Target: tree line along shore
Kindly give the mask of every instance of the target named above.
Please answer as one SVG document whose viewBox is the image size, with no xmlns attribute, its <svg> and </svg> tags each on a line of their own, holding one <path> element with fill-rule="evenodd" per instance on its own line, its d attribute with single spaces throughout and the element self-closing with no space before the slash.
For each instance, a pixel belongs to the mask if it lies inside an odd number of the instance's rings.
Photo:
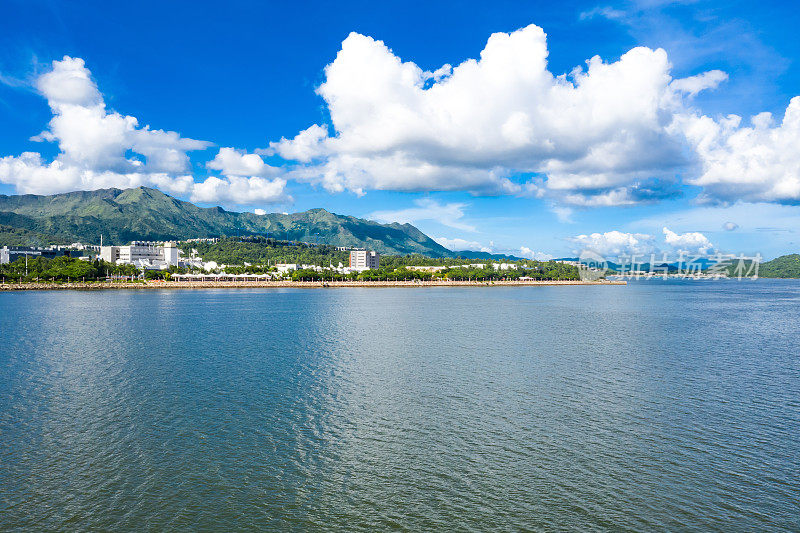
<svg viewBox="0 0 800 533">
<path fill-rule="evenodd" d="M 522 260 L 503 262 L 462 258 L 432 258 L 414 254 L 399 256 L 382 256 L 380 268 L 348 273 L 337 272 L 335 268 L 326 268 L 346 261 L 350 253 L 332 246 L 264 240 L 230 239 L 214 242 L 183 242 L 178 244 L 186 254 L 190 253 L 218 263 L 219 267 L 207 271 L 199 268 L 171 266 L 163 270 L 138 270 L 135 265 L 106 262 L 96 256 L 77 258 L 65 255 L 51 258 L 40 256 L 21 257 L 10 263 L 0 265 L 0 281 L 18 283 L 55 282 L 94 282 L 124 279 L 157 280 L 174 280 L 176 274 L 204 273 L 209 274 L 255 274 L 301 282 L 308 281 L 339 281 L 360 282 L 383 281 L 510 281 L 524 279 L 544 281 L 580 280 L 577 266 L 557 261 L 544 261 Z M 276 265 L 281 263 L 315 266 L 279 273 Z"/>
<path fill-rule="evenodd" d="M 580 281 L 579 272 L 576 266 L 553 263 L 512 270 L 495 270 L 490 267 L 450 267 L 435 271 L 414 270 L 405 266 L 383 266 L 378 269 L 342 274 L 328 270 L 299 269 L 287 273 L 282 281 L 303 282 L 410 282 L 463 281 L 491 282 L 510 281 Z M 181 275 L 191 273 L 190 269 L 174 267 L 164 270 L 151 270 L 139 271 L 132 265 L 113 264 L 97 259 L 88 261 L 63 256 L 51 259 L 38 257 L 28 259 L 27 266 L 24 258 L 0 267 L 0 283 L 56 283 L 142 281 L 171 281 L 175 283 L 189 283 L 175 280 Z M 233 275 L 274 273 L 276 269 L 265 266 L 251 265 L 247 266 L 227 266 L 224 273 Z M 213 278 L 213 273 L 205 275 Z"/>
<path fill-rule="evenodd" d="M 0 283 L 83 282 L 97 282 L 127 280 L 171 280 L 175 274 L 207 273 L 246 274 L 268 275 L 273 279 L 278 277 L 276 264 L 289 263 L 326 266 L 346 263 L 349 253 L 339 247 L 252 237 L 219 239 L 212 242 L 180 242 L 179 246 L 187 253 L 192 253 L 219 264 L 220 268 L 209 270 L 172 266 L 164 270 L 140 270 L 131 264 L 112 263 L 100 260 L 96 254 L 86 258 L 29 256 L 0 266 Z M 345 274 L 324 268 L 303 268 L 283 273 L 280 277 L 292 281 L 340 281 L 359 282 L 382 281 L 406 282 L 441 281 L 477 281 L 481 282 L 525 280 L 540 281 L 568 281 L 581 279 L 576 265 L 561 261 L 540 261 L 509 258 L 428 257 L 418 254 L 381 256 L 381 268 Z M 760 265 L 759 277 L 794 278 L 800 277 L 800 255 L 795 254 L 781 257 Z M 510 268 L 495 268 L 502 265 Z"/>
</svg>

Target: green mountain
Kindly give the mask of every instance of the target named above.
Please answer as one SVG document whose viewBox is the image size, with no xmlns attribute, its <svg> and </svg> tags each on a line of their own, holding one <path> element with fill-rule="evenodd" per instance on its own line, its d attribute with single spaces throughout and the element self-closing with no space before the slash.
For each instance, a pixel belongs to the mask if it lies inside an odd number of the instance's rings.
<svg viewBox="0 0 800 533">
<path fill-rule="evenodd" d="M 220 207 L 204 208 L 172 197 L 156 189 L 141 187 L 133 189 L 108 189 L 74 192 L 47 196 L 31 195 L 0 195 L 0 245 L 48 244 L 76 242 L 99 243 L 101 233 L 105 244 L 123 244 L 133 240 L 179 240 L 208 237 L 260 235 L 281 239 L 344 246 L 366 247 L 384 254 L 421 254 L 431 257 L 447 257 L 455 255 L 410 224 L 383 224 L 353 217 L 334 214 L 322 209 L 312 209 L 301 213 L 260 215 L 228 211 Z"/>
<path fill-rule="evenodd" d="M 759 263 L 757 270 L 751 260 L 745 260 L 741 263 L 737 260 L 726 261 L 727 266 L 725 270 L 728 276 L 736 278 L 741 277 L 750 277 L 757 273 L 758 277 L 765 278 L 800 278 L 800 254 L 791 254 L 778 257 L 770 261 Z"/>
<path fill-rule="evenodd" d="M 759 265 L 758 273 L 759 277 L 772 278 L 800 278 L 800 254 L 791 254 L 778 257 L 778 258 L 765 262 Z"/>
</svg>

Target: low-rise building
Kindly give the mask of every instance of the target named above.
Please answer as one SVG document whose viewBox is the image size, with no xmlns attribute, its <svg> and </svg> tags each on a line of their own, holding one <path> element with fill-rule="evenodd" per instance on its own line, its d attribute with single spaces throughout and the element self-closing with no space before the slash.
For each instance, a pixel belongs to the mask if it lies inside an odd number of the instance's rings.
<svg viewBox="0 0 800 533">
<path fill-rule="evenodd" d="M 64 255 L 70 256 L 69 251 L 55 247 L 44 248 L 26 247 L 11 247 L 5 246 L 0 249 L 0 264 L 12 263 L 18 259 L 24 257 L 39 257 L 52 258 Z"/>
<path fill-rule="evenodd" d="M 512 263 L 493 263 L 492 265 L 495 270 L 503 271 L 510 270 L 517 270 L 517 265 Z"/>
<path fill-rule="evenodd" d="M 173 242 L 165 242 L 162 246 L 152 242 L 134 241 L 130 245 L 122 246 L 102 246 L 100 252 L 99 258 L 110 263 L 131 264 L 143 269 L 166 269 L 170 266 L 178 266 L 180 260 L 177 245 Z"/>
<path fill-rule="evenodd" d="M 323 267 L 317 265 L 309 264 L 279 264 L 281 263 L 275 265 L 276 269 L 279 274 L 286 274 L 292 271 L 303 270 L 313 270 L 319 272 L 323 270 Z"/>
<path fill-rule="evenodd" d="M 89 244 L 85 244 L 80 242 L 74 242 L 66 247 L 74 250 L 85 251 L 98 251 L 99 253 L 100 247 L 98 246 Z"/>
<path fill-rule="evenodd" d="M 283 274 L 285 274 L 291 271 L 294 271 L 299 269 L 299 265 L 297 264 L 280 264 L 280 263 L 275 265 L 278 273 Z"/>
<path fill-rule="evenodd" d="M 451 268 L 447 266 L 411 266 L 406 266 L 407 270 L 423 272 L 437 272 Z"/>
</svg>

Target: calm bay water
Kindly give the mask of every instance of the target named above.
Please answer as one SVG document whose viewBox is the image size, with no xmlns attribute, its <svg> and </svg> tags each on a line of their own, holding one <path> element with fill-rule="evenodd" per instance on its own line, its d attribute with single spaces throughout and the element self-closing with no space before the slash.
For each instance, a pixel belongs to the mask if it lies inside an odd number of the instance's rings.
<svg viewBox="0 0 800 533">
<path fill-rule="evenodd" d="M 552 287 L 288 290 L 211 290 L 1 293 L 0 300 L 0 527 L 4 530 L 362 529 L 455 530 L 800 530 L 800 282 L 760 280 L 756 282 L 637 282 L 624 287 Z"/>
</svg>

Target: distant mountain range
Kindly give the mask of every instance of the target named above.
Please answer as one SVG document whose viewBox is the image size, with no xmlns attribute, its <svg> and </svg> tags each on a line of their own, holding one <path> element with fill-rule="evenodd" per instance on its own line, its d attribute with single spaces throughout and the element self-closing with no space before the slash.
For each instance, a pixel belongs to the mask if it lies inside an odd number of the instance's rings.
<svg viewBox="0 0 800 533">
<path fill-rule="evenodd" d="M 204 208 L 172 197 L 156 189 L 140 187 L 123 190 L 115 188 L 50 195 L 0 195 L 0 245 L 37 245 L 75 242 L 98 243 L 102 234 L 104 244 L 123 244 L 135 240 L 180 240 L 211 237 L 261 235 L 278 239 L 373 249 L 382 254 L 420 254 L 431 257 L 509 258 L 505 256 L 467 251 L 455 252 L 443 247 L 411 224 L 387 224 L 331 213 L 321 208 L 293 214 L 274 213 L 262 215 L 246 212 L 231 212 L 220 207 Z"/>
</svg>

